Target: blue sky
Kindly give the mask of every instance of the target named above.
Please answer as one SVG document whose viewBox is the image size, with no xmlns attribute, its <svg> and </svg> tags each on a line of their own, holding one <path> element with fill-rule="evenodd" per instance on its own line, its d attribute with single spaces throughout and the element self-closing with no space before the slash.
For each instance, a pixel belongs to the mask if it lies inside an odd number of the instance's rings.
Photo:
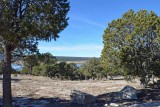
<svg viewBox="0 0 160 107">
<path fill-rule="evenodd" d="M 69 0 L 71 8 L 68 14 L 69 20 L 69 26 L 63 31 L 59 34 L 60 36 L 61 37 L 56 40 L 58 41 L 44 42 L 40 42 L 39 45 L 39 49 L 41 53 L 49 52 L 53 54 L 55 56 L 69 56 L 90 57 L 100 57 L 102 49 L 103 49 L 103 33 L 109 22 L 110 22 L 115 19 L 119 18 L 126 12 L 130 9 L 132 9 L 136 11 L 143 9 L 150 11 L 154 11 L 157 15 L 160 15 L 160 10 L 159 8 L 160 4 L 160 0 Z"/>
</svg>

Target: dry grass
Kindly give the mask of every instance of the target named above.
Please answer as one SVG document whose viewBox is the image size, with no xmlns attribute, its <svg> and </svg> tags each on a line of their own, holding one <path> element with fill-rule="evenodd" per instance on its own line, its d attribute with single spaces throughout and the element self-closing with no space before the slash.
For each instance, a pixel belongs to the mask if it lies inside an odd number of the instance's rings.
<svg viewBox="0 0 160 107">
<path fill-rule="evenodd" d="M 79 90 L 84 92 L 89 93 L 96 96 L 102 94 L 110 92 L 120 91 L 124 86 L 129 85 L 134 87 L 138 89 L 140 88 L 139 82 L 138 81 L 132 82 L 128 82 L 124 80 L 98 80 L 92 81 L 94 80 L 88 81 L 87 80 L 81 81 L 69 81 L 53 80 L 47 77 L 38 76 L 20 75 L 16 76 L 18 77 L 11 76 L 13 77 L 12 84 L 12 91 L 13 97 L 20 97 L 39 98 L 43 97 L 48 98 L 53 98 L 58 97 L 64 99 L 69 99 L 71 90 L 76 89 L 74 90 Z M 0 86 L 2 86 L 2 79 L 0 82 Z M 0 92 L 0 96 L 2 96 L 2 89 Z"/>
</svg>

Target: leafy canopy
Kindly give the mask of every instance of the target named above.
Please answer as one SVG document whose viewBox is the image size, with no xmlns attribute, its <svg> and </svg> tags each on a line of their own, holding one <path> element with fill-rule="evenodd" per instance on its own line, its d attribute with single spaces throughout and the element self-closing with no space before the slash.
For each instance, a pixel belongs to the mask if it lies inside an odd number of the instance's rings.
<svg viewBox="0 0 160 107">
<path fill-rule="evenodd" d="M 158 68 L 160 67 L 159 56 L 160 47 L 159 43 L 160 31 L 160 18 L 152 11 L 149 12 L 145 10 L 141 10 L 137 12 L 135 12 L 132 10 L 127 11 L 122 17 L 109 23 L 104 33 L 103 39 L 104 45 L 101 58 L 102 58 L 104 67 L 109 72 L 113 72 L 113 70 L 109 71 L 110 69 L 111 68 L 117 71 L 122 71 L 125 75 L 130 76 L 138 76 L 141 78 L 141 82 L 146 83 L 148 83 L 150 78 L 151 78 L 151 75 L 157 73 Z M 160 73 L 156 75 L 160 75 Z"/>
<path fill-rule="evenodd" d="M 35 51 L 37 47 L 38 42 L 36 41 L 41 40 L 50 41 L 51 39 L 55 39 L 59 37 L 58 35 L 63 29 L 67 27 L 68 24 L 67 19 L 68 21 L 67 14 L 69 10 L 69 4 L 67 0 L 2 0 L 0 3 L 0 41 L 3 46 L 4 43 L 10 46 L 11 51 L 15 50 L 19 50 L 20 52 Z"/>
</svg>

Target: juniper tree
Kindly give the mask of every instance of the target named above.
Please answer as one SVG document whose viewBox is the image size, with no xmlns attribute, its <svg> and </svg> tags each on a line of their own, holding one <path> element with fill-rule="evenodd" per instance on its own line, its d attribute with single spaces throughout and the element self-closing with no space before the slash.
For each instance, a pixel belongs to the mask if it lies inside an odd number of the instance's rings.
<svg viewBox="0 0 160 107">
<path fill-rule="evenodd" d="M 11 64 L 12 54 L 16 51 L 20 53 L 32 52 L 37 50 L 38 41 L 42 40 L 45 41 L 49 41 L 53 39 L 59 38 L 58 34 L 67 27 L 68 23 L 67 21 L 68 19 L 67 14 L 69 10 L 70 9 L 68 0 L 1 0 L 0 3 L 0 43 L 3 48 L 4 54 L 3 76 L 3 106 L 6 107 L 12 107 L 12 103 L 11 84 Z"/>
<path fill-rule="evenodd" d="M 145 10 L 141 10 L 137 12 L 135 12 L 132 10 L 127 11 L 122 17 L 109 23 L 107 28 L 106 29 L 103 37 L 104 43 L 104 47 L 102 52 L 102 56 L 103 64 L 107 70 L 110 70 L 110 68 L 117 70 L 122 70 L 124 74 L 130 77 L 131 75 L 132 77 L 136 76 L 140 77 L 141 82 L 146 85 L 150 80 L 152 74 L 156 74 L 156 76 L 160 76 L 160 73 L 157 72 L 160 67 L 159 51 L 160 51 L 159 39 L 160 35 L 160 18 L 152 11 L 149 12 Z"/>
</svg>

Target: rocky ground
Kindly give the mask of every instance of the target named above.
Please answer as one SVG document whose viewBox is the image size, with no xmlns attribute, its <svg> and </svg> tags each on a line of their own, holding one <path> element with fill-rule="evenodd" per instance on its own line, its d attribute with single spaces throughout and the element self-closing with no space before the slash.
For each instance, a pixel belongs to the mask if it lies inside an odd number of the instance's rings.
<svg viewBox="0 0 160 107">
<path fill-rule="evenodd" d="M 155 90 L 147 89 L 143 90 L 143 93 L 140 87 L 139 82 L 137 81 L 132 82 L 128 82 L 122 79 L 108 80 L 95 80 L 75 81 L 70 81 L 54 80 L 47 77 L 35 76 L 23 75 L 19 75 L 16 77 L 12 76 L 12 89 L 13 101 L 14 107 L 103 107 L 106 103 L 106 105 L 112 102 L 113 103 L 114 102 L 119 103 L 119 106 L 127 106 L 147 102 L 155 102 L 160 101 L 160 93 L 159 89 L 153 89 Z M 97 99 L 96 103 L 89 105 L 80 105 L 71 103 L 70 98 L 71 89 L 72 90 L 78 90 L 83 92 L 88 93 L 97 97 Z M 141 92 L 137 100 L 115 100 L 114 97 L 114 92 L 120 91 L 126 85 L 132 86 Z M 0 95 L 1 97 L 0 102 L 0 106 L 2 106 L 2 90 L 1 90 L 0 91 Z M 2 77 L 0 77 L 0 84 L 2 84 Z M 0 89 L 1 89 L 3 88 L 1 86 Z"/>
</svg>

